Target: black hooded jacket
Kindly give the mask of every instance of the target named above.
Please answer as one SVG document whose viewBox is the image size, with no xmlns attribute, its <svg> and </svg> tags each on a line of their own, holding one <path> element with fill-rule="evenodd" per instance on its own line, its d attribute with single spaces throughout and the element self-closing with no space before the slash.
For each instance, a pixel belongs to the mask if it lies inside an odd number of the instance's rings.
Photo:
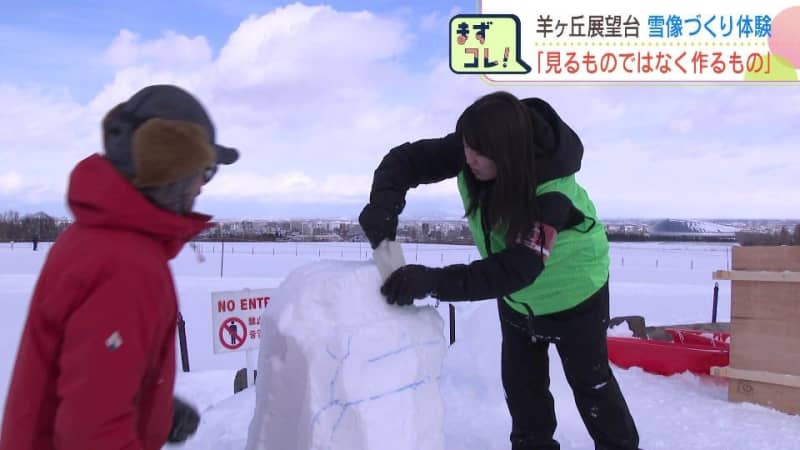
<svg viewBox="0 0 800 450">
<path fill-rule="evenodd" d="M 400 215 L 405 206 L 405 196 L 407 191 L 420 185 L 434 183 L 457 176 L 467 166 L 461 136 L 452 133 L 444 137 L 407 142 L 390 150 L 375 170 L 369 202 Z M 501 252 L 495 253 L 487 246 L 490 254 L 487 258 L 467 264 L 456 264 L 445 267 L 433 296 L 445 301 L 476 300 L 506 296 L 532 283 L 544 268 L 542 255 L 524 244 L 510 246 Z M 541 153 L 536 155 L 536 179 L 539 184 L 576 173 L 580 170 L 583 153 L 583 145 L 576 133 L 565 123 L 548 103 L 538 98 L 529 98 L 521 101 L 527 106 L 532 119 L 536 144 Z M 583 222 L 584 216 L 563 193 L 551 192 L 536 197 L 540 213 L 540 221 L 562 231 Z M 489 242 L 488 230 L 484 230 L 484 239 Z"/>
</svg>

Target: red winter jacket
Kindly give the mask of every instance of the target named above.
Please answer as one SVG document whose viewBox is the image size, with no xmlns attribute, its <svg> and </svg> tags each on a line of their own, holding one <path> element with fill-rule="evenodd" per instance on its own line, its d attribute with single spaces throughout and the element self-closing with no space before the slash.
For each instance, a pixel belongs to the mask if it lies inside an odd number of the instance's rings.
<svg viewBox="0 0 800 450">
<path fill-rule="evenodd" d="M 168 261 L 175 257 L 185 243 L 206 227 L 210 217 L 197 214 L 182 216 L 157 208 L 135 189 L 101 155 L 94 155 L 78 163 L 71 175 L 67 200 L 76 220 L 59 238 L 50 251 L 36 284 L 19 348 L 5 408 L 0 437 L 0 450 L 159 450 L 171 429 L 173 392 L 175 373 L 175 338 L 177 301 Z"/>
</svg>

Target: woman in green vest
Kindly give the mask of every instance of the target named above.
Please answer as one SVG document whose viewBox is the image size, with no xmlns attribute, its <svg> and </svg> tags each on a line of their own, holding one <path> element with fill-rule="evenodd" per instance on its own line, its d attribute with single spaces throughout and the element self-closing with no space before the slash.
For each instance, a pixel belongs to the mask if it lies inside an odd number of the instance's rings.
<svg viewBox="0 0 800 450">
<path fill-rule="evenodd" d="M 581 416 L 597 450 L 637 450 L 639 434 L 608 362 L 606 336 L 609 314 L 609 261 L 607 236 L 590 198 L 574 176 L 579 171 L 584 148 L 578 136 L 545 101 L 537 98 L 519 99 L 507 92 L 495 92 L 478 99 L 461 114 L 454 132 L 442 138 L 420 140 L 393 148 L 376 168 L 369 200 L 358 219 L 373 249 L 384 240 L 395 240 L 399 215 L 405 207 L 405 193 L 411 188 L 456 177 L 470 228 L 482 259 L 469 263 L 436 268 L 413 264 L 403 266 L 390 275 L 381 289 L 390 304 L 409 305 L 416 299 L 431 297 L 444 301 L 467 301 L 497 299 L 502 333 L 502 379 L 512 423 L 510 438 L 513 450 L 559 450 L 554 434 L 556 427 L 553 398 L 549 390 L 548 345 L 555 344 Z"/>
</svg>

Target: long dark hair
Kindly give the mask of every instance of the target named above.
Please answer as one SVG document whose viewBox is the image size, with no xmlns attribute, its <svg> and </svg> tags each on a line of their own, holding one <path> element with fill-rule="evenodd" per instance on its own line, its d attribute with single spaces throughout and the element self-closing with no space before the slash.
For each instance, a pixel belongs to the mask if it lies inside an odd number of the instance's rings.
<svg viewBox="0 0 800 450">
<path fill-rule="evenodd" d="M 493 180 L 484 182 L 477 179 L 469 169 L 464 172 L 470 200 L 465 216 L 473 215 L 480 207 L 488 220 L 488 227 L 504 233 L 507 244 L 511 244 L 530 230 L 539 216 L 535 198 L 536 181 L 536 154 L 539 150 L 534 142 L 534 129 L 528 109 L 518 98 L 508 92 L 498 91 L 479 98 L 462 113 L 457 122 L 456 131 L 472 149 L 493 161 L 497 167 L 497 177 Z"/>
</svg>

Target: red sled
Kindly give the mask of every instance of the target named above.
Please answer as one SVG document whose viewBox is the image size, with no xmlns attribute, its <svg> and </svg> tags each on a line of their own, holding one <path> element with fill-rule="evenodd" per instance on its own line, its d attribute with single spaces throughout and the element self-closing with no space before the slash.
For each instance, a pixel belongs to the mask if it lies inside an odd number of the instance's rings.
<svg viewBox="0 0 800 450">
<path fill-rule="evenodd" d="M 644 320 L 639 316 L 612 319 L 611 326 L 626 321 L 633 332 L 633 337 L 607 336 L 609 360 L 614 364 L 622 368 L 638 367 L 647 372 L 662 375 L 672 375 L 688 371 L 696 374 L 710 376 L 710 369 L 714 366 L 723 367 L 729 365 L 730 349 L 730 341 L 729 324 L 725 323 L 679 325 L 656 327 L 644 327 Z"/>
</svg>

